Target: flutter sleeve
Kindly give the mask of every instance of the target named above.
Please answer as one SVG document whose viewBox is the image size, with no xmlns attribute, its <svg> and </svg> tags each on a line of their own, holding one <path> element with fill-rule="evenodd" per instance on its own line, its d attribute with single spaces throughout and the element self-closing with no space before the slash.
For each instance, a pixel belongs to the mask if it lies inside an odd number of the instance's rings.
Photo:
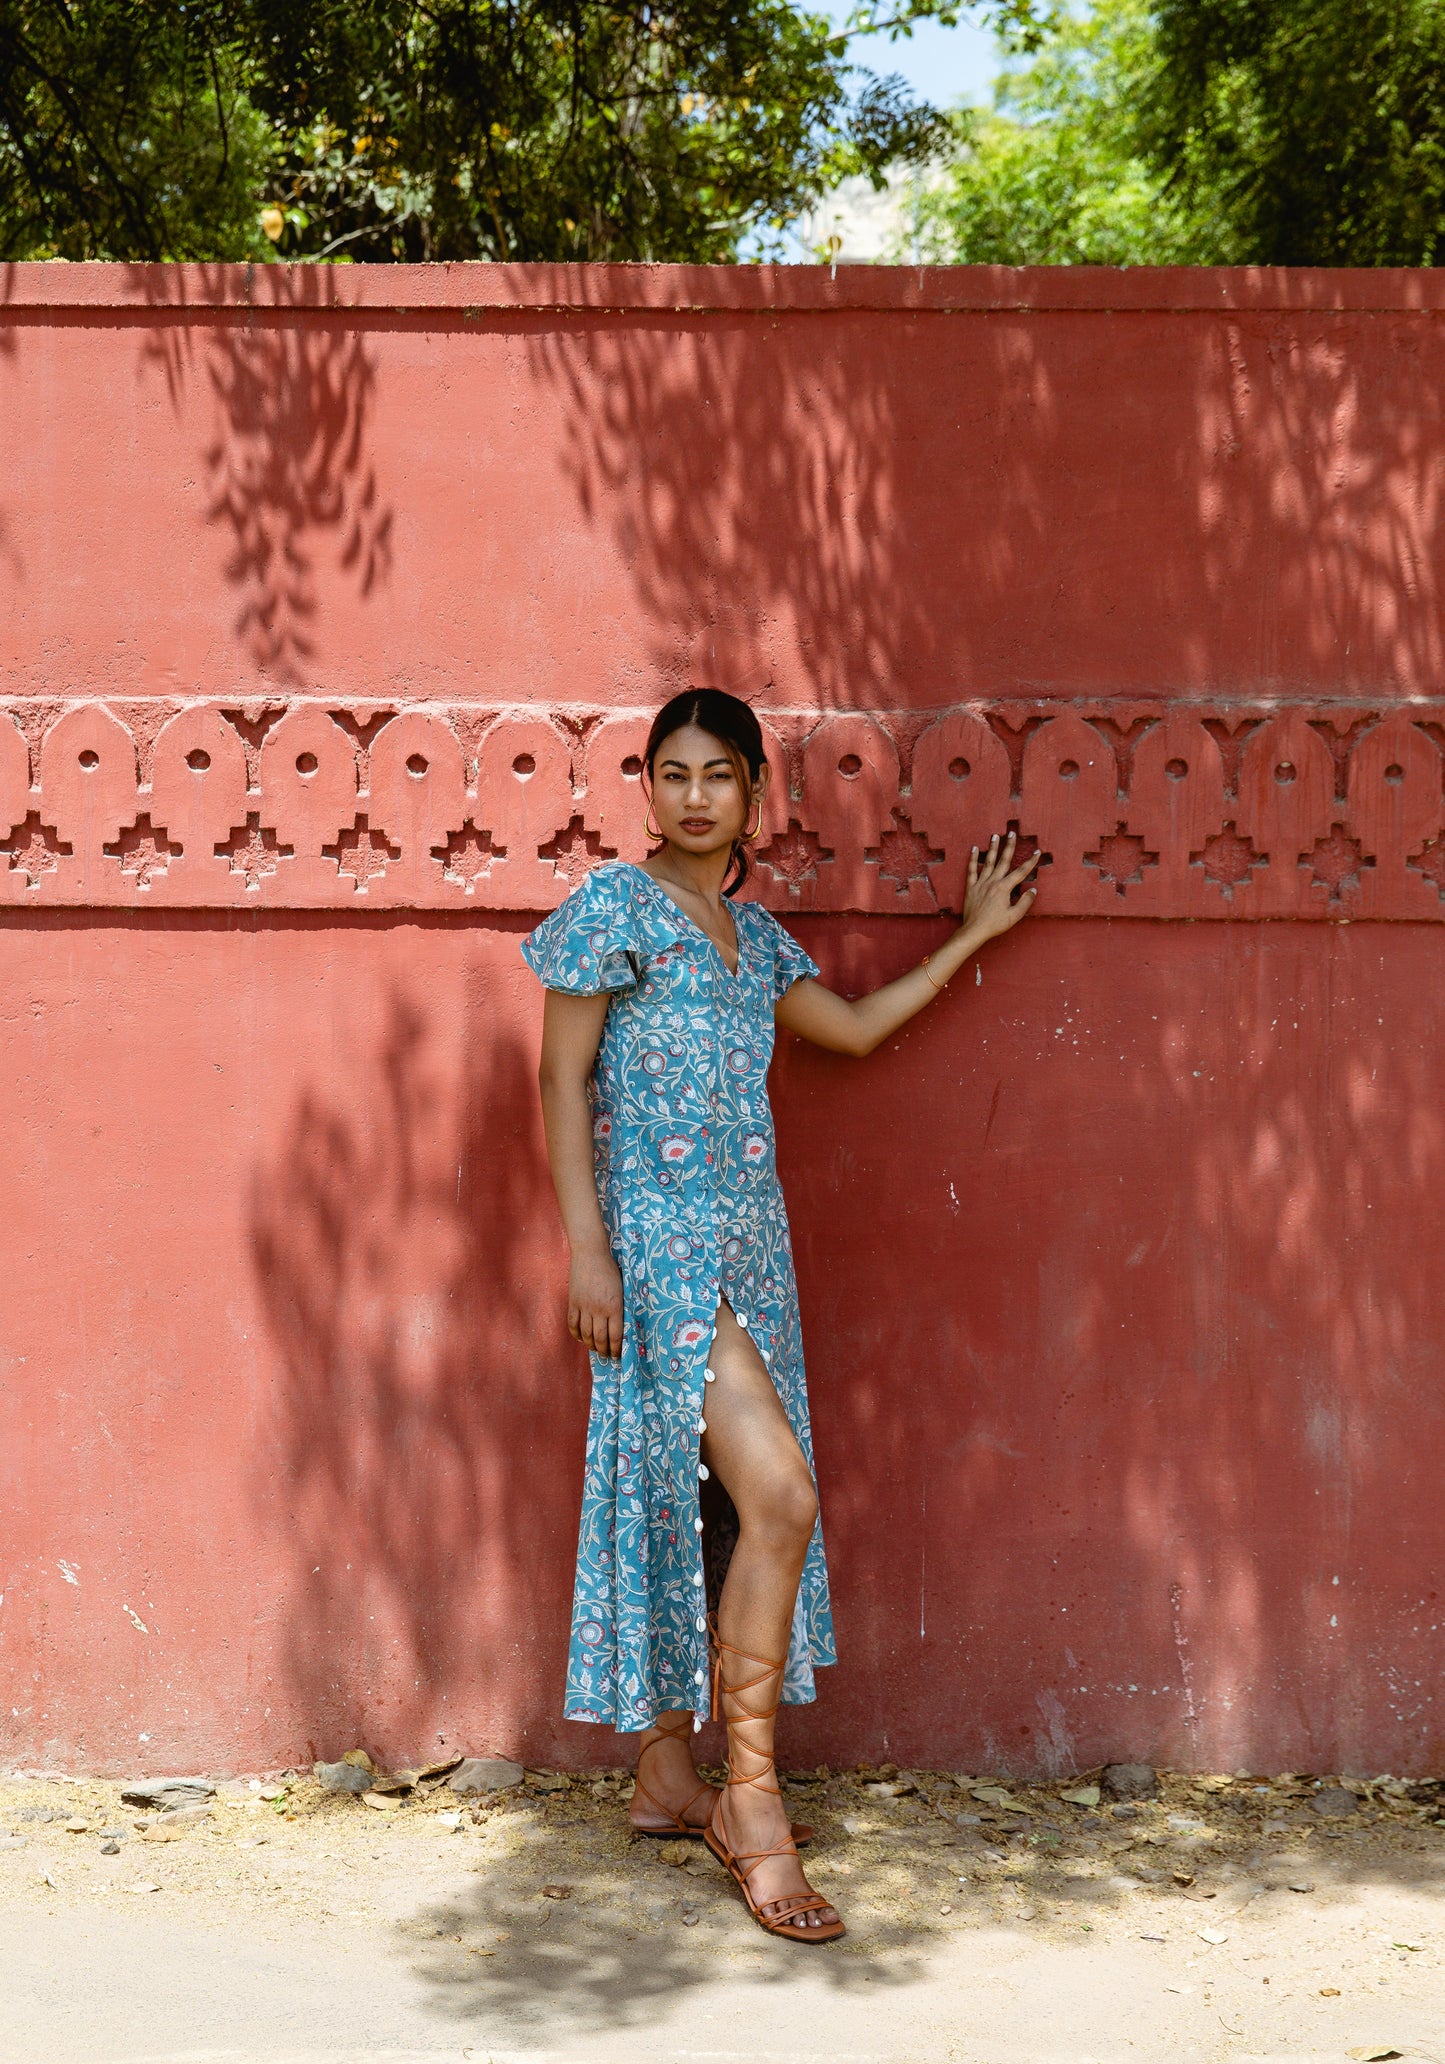
<svg viewBox="0 0 1445 2064">
<path fill-rule="evenodd" d="M 639 939 L 632 899 L 620 870 L 604 864 L 590 873 L 583 883 L 528 936 L 521 948 L 523 958 L 546 989 L 590 996 L 631 988 L 639 978 Z"/>
<path fill-rule="evenodd" d="M 817 978 L 821 972 L 818 965 L 771 915 L 757 906 L 753 906 L 765 927 L 765 937 L 771 948 L 773 1002 L 777 1003 L 798 980 Z"/>
</svg>

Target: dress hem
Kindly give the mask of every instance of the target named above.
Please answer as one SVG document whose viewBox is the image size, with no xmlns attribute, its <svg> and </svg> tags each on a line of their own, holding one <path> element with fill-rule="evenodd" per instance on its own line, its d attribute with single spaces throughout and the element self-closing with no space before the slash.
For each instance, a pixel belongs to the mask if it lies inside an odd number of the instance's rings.
<svg viewBox="0 0 1445 2064">
<path fill-rule="evenodd" d="M 579 1724 L 592 1724 L 608 1727 L 619 1733 L 639 1733 L 656 1724 L 656 1717 L 627 1727 L 616 1717 L 592 1711 L 576 1711 L 564 1705 L 562 1717 L 564 1721 Z M 814 1689 L 807 1692 L 781 1698 L 780 1706 L 805 1706 L 816 1702 L 818 1692 Z M 835 1668 L 836 1659 L 827 1661 L 814 1661 L 813 1669 Z M 690 1710 L 678 1707 L 656 1709 L 660 1711 Z"/>
</svg>

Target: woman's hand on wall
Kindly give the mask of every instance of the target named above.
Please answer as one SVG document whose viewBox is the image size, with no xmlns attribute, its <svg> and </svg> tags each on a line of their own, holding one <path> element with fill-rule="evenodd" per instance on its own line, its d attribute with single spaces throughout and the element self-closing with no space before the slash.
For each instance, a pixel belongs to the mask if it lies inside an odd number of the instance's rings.
<svg viewBox="0 0 1445 2064">
<path fill-rule="evenodd" d="M 1016 895 L 1040 858 L 1037 852 L 1016 869 L 1012 865 L 1017 835 L 1011 832 L 1002 843 L 996 833 L 983 856 L 974 846 L 968 870 L 962 932 L 970 934 L 970 950 L 1012 929 L 1030 911 L 1038 891 L 1032 886 Z"/>
<path fill-rule="evenodd" d="M 898 979 L 858 999 L 844 998 L 814 979 L 796 982 L 775 1007 L 776 1022 L 807 1040 L 831 1050 L 862 1056 L 870 1053 L 933 1000 L 966 960 L 992 939 L 1012 929 L 1031 910 L 1037 891 L 1023 886 L 1037 864 L 1037 853 L 1016 869 L 1011 865 L 1017 838 L 1012 833 L 1003 841 L 996 834 L 983 856 L 974 848 L 967 880 L 964 920 L 951 937 Z"/>
</svg>

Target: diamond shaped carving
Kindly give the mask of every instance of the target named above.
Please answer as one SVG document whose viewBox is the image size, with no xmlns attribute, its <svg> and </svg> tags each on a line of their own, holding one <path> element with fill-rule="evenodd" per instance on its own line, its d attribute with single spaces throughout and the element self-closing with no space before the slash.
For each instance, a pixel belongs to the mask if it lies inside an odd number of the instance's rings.
<svg viewBox="0 0 1445 2064">
<path fill-rule="evenodd" d="M 1445 901 L 1445 835 L 1427 841 L 1415 854 L 1408 857 L 1407 865 L 1432 883 Z"/>
<path fill-rule="evenodd" d="M 392 845 L 383 833 L 370 829 L 368 817 L 363 813 L 357 816 L 352 827 L 340 833 L 336 842 L 321 849 L 324 855 L 335 860 L 340 873 L 353 879 L 358 888 L 364 890 L 371 880 L 384 876 L 388 863 L 401 860 L 400 848 Z"/>
<path fill-rule="evenodd" d="M 0 854 L 6 857 L 10 871 L 25 873 L 30 888 L 36 888 L 44 874 L 56 871 L 59 858 L 72 856 L 72 846 L 60 840 L 50 828 L 43 825 L 38 814 L 32 811 L 8 841 L 0 843 Z"/>
<path fill-rule="evenodd" d="M 280 860 L 293 854 L 294 848 L 280 843 L 274 831 L 261 828 L 258 812 L 250 812 L 243 825 L 235 829 L 226 841 L 216 846 L 216 854 L 230 861 L 231 871 L 244 876 L 248 892 L 259 891 L 262 881 L 278 871 Z"/>
<path fill-rule="evenodd" d="M 1315 883 L 1327 889 L 1332 903 L 1340 902 L 1345 888 L 1358 886 L 1363 871 L 1374 867 L 1374 860 L 1366 855 L 1360 842 L 1347 834 L 1341 824 L 1334 824 L 1327 836 L 1318 840 L 1312 850 L 1300 862 L 1301 867 L 1309 870 Z"/>
<path fill-rule="evenodd" d="M 480 830 L 469 821 L 462 829 L 451 834 L 444 845 L 435 846 L 430 850 L 441 865 L 445 879 L 463 888 L 466 894 L 473 895 L 477 882 L 490 876 L 495 861 L 505 858 L 506 848 L 495 843 L 489 830 Z"/>
<path fill-rule="evenodd" d="M 876 864 L 880 880 L 892 881 L 899 896 L 906 896 L 914 882 L 920 882 L 931 892 L 930 868 L 946 859 L 944 851 L 932 847 L 924 837 L 915 831 L 902 810 L 895 807 L 892 813 L 894 828 L 883 834 L 878 847 L 866 850 L 865 857 L 870 864 Z"/>
<path fill-rule="evenodd" d="M 1123 822 L 1118 822 L 1115 831 L 1101 838 L 1097 851 L 1083 854 L 1086 864 L 1093 866 L 1105 880 L 1113 885 L 1117 893 L 1122 897 L 1130 886 L 1144 881 L 1145 868 L 1158 865 L 1159 855 L 1148 850 L 1144 839 L 1127 831 Z"/>
<path fill-rule="evenodd" d="M 598 834 L 585 827 L 581 817 L 575 814 L 568 825 L 546 844 L 538 848 L 539 858 L 550 861 L 571 889 L 576 889 L 597 861 L 616 857 L 616 849 L 606 846 Z"/>
<path fill-rule="evenodd" d="M 1217 886 L 1228 896 L 1249 881 L 1254 870 L 1265 866 L 1265 856 L 1257 851 L 1246 837 L 1239 834 L 1234 823 L 1229 821 L 1218 834 L 1206 840 L 1200 852 L 1191 855 L 1191 864 L 1202 866 L 1206 879 Z"/>
<path fill-rule="evenodd" d="M 147 888 L 153 876 L 166 874 L 169 859 L 180 855 L 182 847 L 169 839 L 164 829 L 154 827 L 148 814 L 142 813 L 134 826 L 121 832 L 117 841 L 101 848 L 106 855 L 120 860 L 123 873 L 136 877 L 137 888 Z"/>
<path fill-rule="evenodd" d="M 812 833 L 804 829 L 797 819 L 790 819 L 785 831 L 774 838 L 756 856 L 759 866 L 767 868 L 792 896 L 799 896 L 805 884 L 817 879 L 821 867 L 831 862 L 835 854 Z"/>
</svg>

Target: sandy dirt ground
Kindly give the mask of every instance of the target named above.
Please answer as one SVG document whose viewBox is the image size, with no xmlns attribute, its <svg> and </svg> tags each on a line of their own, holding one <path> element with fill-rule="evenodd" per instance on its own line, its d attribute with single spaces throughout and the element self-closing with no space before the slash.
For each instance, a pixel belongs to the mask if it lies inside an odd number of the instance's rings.
<svg viewBox="0 0 1445 2064">
<path fill-rule="evenodd" d="M 767 1940 L 700 1845 L 632 1839 L 625 1816 L 627 1780 L 539 1773 L 481 1803 L 458 1799 L 443 1782 L 379 1804 L 324 1792 L 310 1776 L 221 1781 L 203 1817 L 168 1824 L 121 1801 L 119 1784 L 50 1776 L 0 1780 L 0 2058 L 7 2064 L 427 2064 L 439 2058 L 579 2064 L 954 2060 L 961 2064 L 1285 2064 L 1391 2057 L 1445 2061 L 1445 1787 L 1311 1779 L 1162 1777 L 1159 1796 L 1130 1806 L 1063 1798 L 1088 1780 L 1050 1787 L 887 1769 L 789 1778 L 791 1812 L 818 1827 L 809 1874 L 843 1911 L 851 1932 L 837 1945 L 805 1949 Z"/>
</svg>

